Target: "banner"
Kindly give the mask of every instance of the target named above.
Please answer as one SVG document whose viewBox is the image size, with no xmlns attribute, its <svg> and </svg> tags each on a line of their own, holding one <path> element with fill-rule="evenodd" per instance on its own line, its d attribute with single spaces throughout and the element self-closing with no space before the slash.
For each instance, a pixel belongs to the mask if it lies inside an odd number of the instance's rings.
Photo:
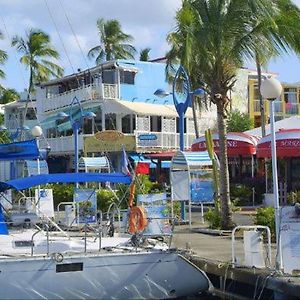
<svg viewBox="0 0 300 300">
<path fill-rule="evenodd" d="M 54 218 L 54 210 L 53 193 L 52 189 L 35 189 L 35 199 L 37 204 L 38 202 L 38 207 L 37 214 L 39 217 L 43 217 L 44 215 L 50 218 Z"/>
<path fill-rule="evenodd" d="M 75 189 L 74 194 L 74 202 L 78 203 L 77 206 L 77 223 L 95 223 L 97 220 L 96 216 L 97 214 L 97 202 L 96 191 L 93 189 Z"/>
<path fill-rule="evenodd" d="M 166 196 L 165 192 L 160 194 L 152 194 L 138 195 L 137 201 L 137 205 L 142 205 L 145 209 L 147 214 L 148 222 L 147 228 L 144 230 L 143 235 L 151 235 L 149 236 L 158 235 L 172 235 L 172 230 L 169 218 L 169 212 L 167 207 Z"/>
</svg>

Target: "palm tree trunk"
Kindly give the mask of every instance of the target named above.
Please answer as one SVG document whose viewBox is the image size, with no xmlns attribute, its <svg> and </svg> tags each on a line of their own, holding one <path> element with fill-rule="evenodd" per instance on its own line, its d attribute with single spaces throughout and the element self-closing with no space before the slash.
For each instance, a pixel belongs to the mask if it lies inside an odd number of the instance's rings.
<svg viewBox="0 0 300 300">
<path fill-rule="evenodd" d="M 199 138 L 198 120 L 197 118 L 196 109 L 196 103 L 195 98 L 192 94 L 191 98 L 192 96 L 192 105 L 193 119 L 194 123 L 195 137 L 198 138 Z"/>
<path fill-rule="evenodd" d="M 261 66 L 258 54 L 256 54 L 256 64 L 258 80 L 258 90 L 260 109 L 261 119 L 261 123 L 262 137 L 266 135 L 266 131 L 265 116 L 264 101 L 260 91 L 262 78 L 261 73 Z"/>
<path fill-rule="evenodd" d="M 228 166 L 227 145 L 226 131 L 225 120 L 224 115 L 225 111 L 223 99 L 218 99 L 217 104 L 216 102 L 217 108 L 217 118 L 219 138 L 219 148 L 220 170 L 220 195 L 221 217 L 221 225 L 222 229 L 231 229 L 233 224 L 232 219 L 232 215 L 230 207 L 230 203 L 229 178 Z"/>
</svg>

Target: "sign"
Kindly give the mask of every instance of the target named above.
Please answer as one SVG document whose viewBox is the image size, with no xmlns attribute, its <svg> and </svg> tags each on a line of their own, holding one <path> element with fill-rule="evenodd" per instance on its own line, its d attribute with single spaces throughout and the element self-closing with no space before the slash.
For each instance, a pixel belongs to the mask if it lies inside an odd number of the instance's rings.
<svg viewBox="0 0 300 300">
<path fill-rule="evenodd" d="M 96 216 L 97 212 L 97 202 L 96 191 L 93 189 L 75 189 L 74 196 L 74 202 L 78 203 L 77 206 L 77 223 L 85 223 L 83 224 L 90 223 L 95 223 L 97 220 Z"/>
<path fill-rule="evenodd" d="M 190 174 L 191 178 L 191 202 L 194 203 L 213 203 L 214 201 L 215 191 L 213 177 L 213 170 L 199 170 L 201 171 L 193 172 Z"/>
<path fill-rule="evenodd" d="M 280 224 L 281 242 L 282 248 L 283 268 L 285 273 L 296 275 L 300 275 L 300 215 L 296 213 L 295 206 L 286 206 L 281 208 L 281 220 Z"/>
<path fill-rule="evenodd" d="M 147 214 L 148 222 L 147 228 L 144 230 L 143 235 L 171 235 L 172 231 L 171 226 L 169 220 L 169 212 L 166 203 L 166 196 L 165 192 L 160 194 L 146 194 L 142 195 L 142 194 L 138 195 L 137 201 L 137 205 L 142 205 L 145 209 Z"/>
<path fill-rule="evenodd" d="M 136 151 L 136 143 L 134 135 L 125 135 L 121 132 L 110 130 L 105 130 L 107 131 L 97 132 L 93 137 L 84 137 L 84 153 L 110 152 L 114 152 L 113 151 L 117 152 L 121 151 L 123 146 L 125 147 L 126 151 Z"/>
<path fill-rule="evenodd" d="M 155 134 L 140 134 L 138 137 L 139 140 L 142 141 L 149 140 L 147 141 L 152 140 L 157 140 L 157 135 Z"/>
<path fill-rule="evenodd" d="M 38 205 L 37 215 L 40 217 L 46 216 L 50 218 L 54 218 L 54 208 L 53 197 L 53 193 L 52 189 L 35 189 L 35 200 Z"/>
<path fill-rule="evenodd" d="M 29 176 L 41 174 L 49 174 L 48 165 L 46 161 L 44 160 L 40 160 L 39 162 L 36 160 L 27 160 L 25 161 L 26 163 L 28 175 Z M 38 165 L 39 163 L 40 172 L 38 172 Z"/>
</svg>

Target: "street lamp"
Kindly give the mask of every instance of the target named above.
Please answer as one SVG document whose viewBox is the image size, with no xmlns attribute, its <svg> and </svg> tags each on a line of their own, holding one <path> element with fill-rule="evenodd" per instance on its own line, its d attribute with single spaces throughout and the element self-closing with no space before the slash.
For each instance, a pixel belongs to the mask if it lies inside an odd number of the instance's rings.
<svg viewBox="0 0 300 300">
<path fill-rule="evenodd" d="M 83 113 L 83 111 L 79 101 L 76 96 L 74 97 L 71 103 L 71 110 L 69 114 L 68 114 L 64 112 L 59 112 L 57 115 L 57 119 L 63 120 L 68 118 L 70 121 L 72 126 L 74 138 L 75 161 L 75 173 L 78 173 L 78 158 L 79 154 L 78 143 L 78 136 L 79 130 L 81 127 L 83 119 L 92 119 L 96 117 L 95 113 L 91 112 L 89 112 Z M 78 105 L 79 107 L 80 112 L 80 116 L 78 119 L 74 119 L 74 118 L 72 114 L 72 109 L 74 105 Z"/>
<path fill-rule="evenodd" d="M 43 132 L 41 127 L 39 126 L 34 126 L 31 130 L 32 135 L 35 137 L 37 145 L 39 156 L 38 154 L 37 161 L 37 173 L 40 174 L 40 152 L 39 145 L 39 141 L 38 137 L 39 138 L 42 136 Z"/>
<path fill-rule="evenodd" d="M 190 81 L 189 77 L 186 71 L 182 65 L 180 65 L 175 75 L 172 85 L 172 93 L 166 91 L 162 89 L 157 89 L 154 93 L 155 96 L 162 98 L 172 94 L 173 98 L 174 105 L 178 114 L 179 118 L 179 137 L 180 151 L 184 151 L 184 118 L 186 111 L 188 107 L 191 103 L 192 97 L 194 95 L 203 95 L 204 91 L 199 88 L 191 92 Z M 187 98 L 181 97 L 177 98 L 176 93 L 176 83 L 179 79 L 183 81 L 182 86 Z M 181 218 L 185 221 L 185 206 L 183 201 L 181 204 Z"/>
<path fill-rule="evenodd" d="M 276 244 L 277 248 L 276 265 L 276 269 L 282 270 L 282 257 L 281 248 L 280 227 L 279 229 L 280 223 L 280 209 L 278 189 L 277 159 L 276 148 L 275 128 L 274 113 L 274 103 L 275 99 L 279 98 L 282 91 L 282 87 L 280 83 L 277 79 L 273 78 L 267 78 L 262 81 L 260 91 L 262 96 L 270 101 L 270 122 L 271 144 L 272 167 L 273 183 L 273 191 L 275 203 L 275 214 L 276 236 Z"/>
</svg>

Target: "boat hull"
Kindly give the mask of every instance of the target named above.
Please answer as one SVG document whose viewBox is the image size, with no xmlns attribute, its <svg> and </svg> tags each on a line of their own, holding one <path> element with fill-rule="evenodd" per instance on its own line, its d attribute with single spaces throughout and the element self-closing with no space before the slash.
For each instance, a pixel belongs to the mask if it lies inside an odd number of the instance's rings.
<svg viewBox="0 0 300 300">
<path fill-rule="evenodd" d="M 115 253 L 76 255 L 67 255 L 57 254 L 50 257 L 39 257 L 20 259 L 0 259 L 0 299 L 109 299 L 146 299 L 164 299 L 181 297 L 205 291 L 209 288 L 209 281 L 204 273 L 176 252 L 157 251 L 159 252 Z"/>
</svg>

